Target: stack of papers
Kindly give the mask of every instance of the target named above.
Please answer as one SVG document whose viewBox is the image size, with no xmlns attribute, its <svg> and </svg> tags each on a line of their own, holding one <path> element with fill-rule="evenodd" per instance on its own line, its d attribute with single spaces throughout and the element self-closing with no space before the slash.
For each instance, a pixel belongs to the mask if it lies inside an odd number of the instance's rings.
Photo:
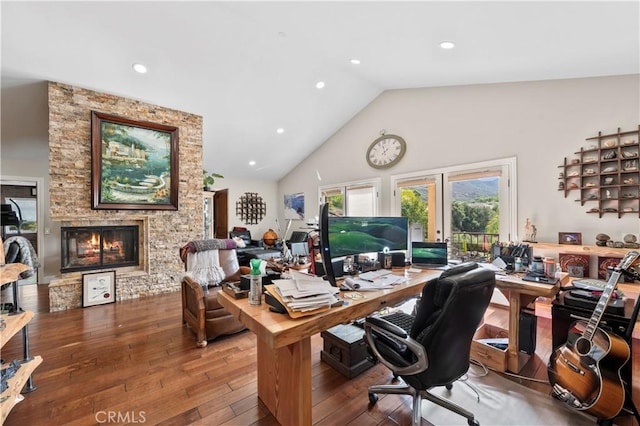
<svg viewBox="0 0 640 426">
<path fill-rule="evenodd" d="M 354 290 L 361 291 L 374 291 L 392 288 L 392 286 L 400 283 L 406 280 L 404 277 L 392 274 L 390 271 L 371 271 L 359 275 L 358 277 L 352 277 L 346 278 L 344 282 L 346 286 Z"/>
<path fill-rule="evenodd" d="M 321 308 L 329 307 L 340 301 L 336 296 L 339 292 L 338 288 L 333 286 L 327 281 L 321 278 L 300 273 L 294 273 L 290 271 L 291 279 L 284 279 L 272 280 L 276 290 L 286 305 L 293 311 L 303 312 Z"/>
</svg>

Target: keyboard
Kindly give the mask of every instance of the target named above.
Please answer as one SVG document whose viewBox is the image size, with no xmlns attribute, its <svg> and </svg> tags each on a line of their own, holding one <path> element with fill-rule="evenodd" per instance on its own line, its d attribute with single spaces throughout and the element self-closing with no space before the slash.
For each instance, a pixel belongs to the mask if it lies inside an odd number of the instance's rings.
<svg viewBox="0 0 640 426">
<path fill-rule="evenodd" d="M 397 311 L 386 315 L 382 315 L 380 318 L 385 320 L 405 330 L 405 332 L 410 333 L 412 325 L 413 325 L 414 317 L 401 311 Z"/>
</svg>

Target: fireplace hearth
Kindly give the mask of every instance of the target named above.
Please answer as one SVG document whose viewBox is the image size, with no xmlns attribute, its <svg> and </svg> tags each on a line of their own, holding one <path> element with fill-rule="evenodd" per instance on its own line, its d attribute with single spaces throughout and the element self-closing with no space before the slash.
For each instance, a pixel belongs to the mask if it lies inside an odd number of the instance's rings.
<svg viewBox="0 0 640 426">
<path fill-rule="evenodd" d="M 85 227 L 61 227 L 62 242 L 61 253 L 61 273 L 69 272 L 106 269 L 119 267 L 138 266 L 139 252 L 138 226 L 87 226 Z"/>
</svg>

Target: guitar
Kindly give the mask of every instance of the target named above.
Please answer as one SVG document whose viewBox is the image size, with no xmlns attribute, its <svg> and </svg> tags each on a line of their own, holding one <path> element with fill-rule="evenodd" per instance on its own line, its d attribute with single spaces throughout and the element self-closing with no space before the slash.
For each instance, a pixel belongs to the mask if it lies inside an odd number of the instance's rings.
<svg viewBox="0 0 640 426">
<path fill-rule="evenodd" d="M 623 338 L 605 331 L 598 326 L 622 273 L 640 259 L 640 253 L 631 250 L 613 270 L 611 275 L 589 321 L 580 320 L 573 323 L 569 329 L 567 342 L 552 353 L 548 366 L 548 375 L 552 388 L 552 395 L 574 409 L 582 410 L 601 419 L 611 419 L 619 413 L 623 406 L 625 398 L 625 392 L 620 373 L 621 369 L 630 357 L 630 348 Z"/>
</svg>

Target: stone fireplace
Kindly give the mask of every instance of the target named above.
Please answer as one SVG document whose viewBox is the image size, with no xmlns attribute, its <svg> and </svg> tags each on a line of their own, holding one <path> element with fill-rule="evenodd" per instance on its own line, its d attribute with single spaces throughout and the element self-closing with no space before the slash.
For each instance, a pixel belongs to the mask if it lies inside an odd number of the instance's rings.
<svg viewBox="0 0 640 426">
<path fill-rule="evenodd" d="M 70 227 L 138 226 L 138 259 L 130 265 L 119 265 L 120 248 L 112 245 L 106 253 L 104 246 L 83 237 L 84 242 L 67 243 L 58 242 L 59 252 L 52 265 L 56 270 L 62 263 L 63 251 L 76 256 L 72 262 L 66 261 L 75 270 L 68 272 L 62 272 L 49 283 L 50 311 L 56 311 L 81 307 L 83 274 L 100 270 L 101 265 L 92 263 L 91 269 L 75 269 L 85 267 L 84 261 L 99 259 L 98 255 L 93 256 L 93 249 L 102 247 L 103 266 L 116 271 L 116 301 L 178 291 L 184 268 L 179 256 L 179 249 L 190 240 L 202 239 L 203 215 L 202 188 L 202 117 L 193 114 L 118 96 L 53 82 L 49 82 L 48 100 L 49 118 L 49 176 L 50 218 L 53 230 Z M 91 143 L 91 111 L 107 113 L 146 122 L 179 127 L 178 211 L 131 208 L 113 209 L 92 209 L 91 189 L 93 181 Z M 108 265 L 103 264 L 106 257 Z"/>
<path fill-rule="evenodd" d="M 62 227 L 61 232 L 61 273 L 67 272 L 104 269 L 138 265 L 138 255 L 139 251 L 138 244 L 138 225 L 130 226 L 104 226 L 82 227 Z"/>
</svg>

